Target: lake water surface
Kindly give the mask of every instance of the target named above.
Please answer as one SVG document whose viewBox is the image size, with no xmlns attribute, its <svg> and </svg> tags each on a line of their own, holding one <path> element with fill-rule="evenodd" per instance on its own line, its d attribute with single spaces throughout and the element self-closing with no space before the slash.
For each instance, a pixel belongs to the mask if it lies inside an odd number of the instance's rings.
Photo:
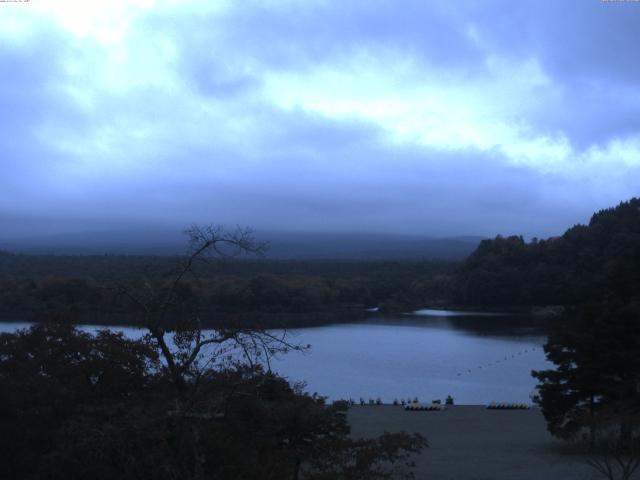
<svg viewBox="0 0 640 480">
<path fill-rule="evenodd" d="M 401 398 L 418 397 L 422 402 L 445 398 L 449 394 L 460 404 L 485 404 L 495 401 L 528 402 L 535 389 L 535 381 L 530 375 L 531 370 L 552 368 L 545 359 L 542 346 L 546 339 L 544 332 L 532 326 L 532 320 L 510 316 L 436 310 L 422 310 L 410 315 L 374 316 L 360 322 L 289 330 L 293 340 L 301 344 L 311 344 L 310 353 L 291 353 L 275 360 L 272 364 L 273 369 L 293 381 L 306 381 L 309 393 L 317 392 L 332 399 L 351 398 L 355 400 L 379 397 L 386 402 Z M 0 324 L 0 331 L 11 331 L 30 325 L 22 322 Z M 141 331 L 133 328 L 114 327 L 133 337 L 141 335 Z M 85 326 L 85 330 L 93 330 L 99 327 Z"/>
</svg>

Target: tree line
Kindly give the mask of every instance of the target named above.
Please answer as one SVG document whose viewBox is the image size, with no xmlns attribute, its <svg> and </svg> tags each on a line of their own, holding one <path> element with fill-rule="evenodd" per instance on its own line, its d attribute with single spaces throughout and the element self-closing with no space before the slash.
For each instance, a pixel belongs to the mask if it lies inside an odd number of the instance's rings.
<svg viewBox="0 0 640 480">
<path fill-rule="evenodd" d="M 455 264 L 446 262 L 414 261 L 283 261 L 235 259 L 213 260 L 198 266 L 196 271 L 181 283 L 182 311 L 200 311 L 206 322 L 213 323 L 212 319 L 237 314 L 253 314 L 269 326 L 290 326 L 358 318 L 366 308 L 377 307 L 390 311 L 401 310 L 433 303 L 443 303 L 447 297 Z M 125 298 L 117 294 L 117 286 L 135 284 L 141 277 L 171 280 L 167 273 L 179 259 L 175 257 L 131 256 L 56 256 L 17 255 L 0 252 L 0 316 L 5 318 L 37 321 L 49 319 L 70 321 L 76 323 L 125 324 L 131 321 Z"/>
</svg>

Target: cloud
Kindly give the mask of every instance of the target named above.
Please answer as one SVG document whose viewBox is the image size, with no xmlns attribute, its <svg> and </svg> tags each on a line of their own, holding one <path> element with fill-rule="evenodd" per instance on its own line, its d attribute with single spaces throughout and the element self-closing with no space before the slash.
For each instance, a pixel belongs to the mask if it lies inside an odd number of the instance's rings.
<svg viewBox="0 0 640 480">
<path fill-rule="evenodd" d="M 440 234 L 519 232 L 538 236 L 556 233 L 589 213 L 637 193 L 640 164 L 640 71 L 634 55 L 640 8 L 605 3 L 465 2 L 306 1 L 188 2 L 140 0 L 119 3 L 66 1 L 12 6 L 0 21 L 0 106 L 6 114 L 0 119 L 2 189 L 0 209 L 10 215 L 102 222 L 147 221 L 173 223 L 213 219 L 285 229 L 398 231 Z"/>
</svg>

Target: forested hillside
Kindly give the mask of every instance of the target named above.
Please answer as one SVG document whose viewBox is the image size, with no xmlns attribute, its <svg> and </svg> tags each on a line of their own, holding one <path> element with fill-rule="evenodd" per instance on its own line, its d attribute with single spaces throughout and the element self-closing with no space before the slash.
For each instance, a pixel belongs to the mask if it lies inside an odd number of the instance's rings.
<svg viewBox="0 0 640 480">
<path fill-rule="evenodd" d="M 498 237 L 492 240 L 484 240 L 459 269 L 453 294 L 453 301 L 460 304 L 498 306 L 552 305 L 572 305 L 580 303 L 589 298 L 601 298 L 615 289 L 616 294 L 628 298 L 639 291 L 640 283 L 640 199 L 634 198 L 615 207 L 602 210 L 593 215 L 588 225 L 577 225 L 569 229 L 561 236 L 527 242 L 520 236 Z"/>
</svg>

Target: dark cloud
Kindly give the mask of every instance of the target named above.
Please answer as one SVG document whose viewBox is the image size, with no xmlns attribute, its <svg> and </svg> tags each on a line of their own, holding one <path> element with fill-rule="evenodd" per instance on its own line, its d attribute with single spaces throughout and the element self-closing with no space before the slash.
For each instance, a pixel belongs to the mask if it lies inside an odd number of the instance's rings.
<svg viewBox="0 0 640 480">
<path fill-rule="evenodd" d="M 432 69 L 466 75 L 481 75 L 488 56 L 500 56 L 516 62 L 534 58 L 553 81 L 557 94 L 545 101 L 529 120 L 540 132 L 563 132 L 580 150 L 594 143 L 605 142 L 616 136 L 637 134 L 640 109 L 637 87 L 640 80 L 640 66 L 633 46 L 640 44 L 640 8 L 632 2 L 608 2 L 571 0 L 562 2 L 511 2 L 505 1 L 473 2 L 428 2 L 410 0 L 402 2 L 377 1 L 281 3 L 236 3 L 221 16 L 168 14 L 151 17 L 147 26 L 172 32 L 182 53 L 184 72 L 199 89 L 214 94 L 231 95 L 260 84 L 259 76 L 242 71 L 243 67 L 278 69 L 305 69 L 360 53 L 375 57 L 383 53 L 404 57 Z M 227 58 L 219 55 L 221 45 L 233 53 Z M 217 28 L 210 35 L 203 34 L 213 23 Z"/>
<path fill-rule="evenodd" d="M 636 135 L 640 133 L 640 91 L 640 66 L 634 45 L 640 44 L 640 5 L 634 2 L 615 2 L 569 0 L 558 2 L 482 2 L 482 6 L 469 10 L 469 20 L 477 25 L 480 36 L 485 39 L 488 51 L 511 59 L 536 58 L 557 87 L 559 94 L 551 104 L 544 104 L 535 124 L 537 128 L 564 132 L 579 149 L 607 141 L 617 136 Z"/>
<path fill-rule="evenodd" d="M 578 81 L 565 85 L 561 95 L 556 101 L 531 115 L 529 119 L 539 132 L 564 132 L 578 150 L 586 149 L 593 145 L 603 145 L 616 138 L 631 137 L 640 133 L 640 93 L 637 88 L 623 85 L 605 84 L 599 82 Z"/>
<path fill-rule="evenodd" d="M 375 55 L 382 51 L 389 51 L 416 61 L 446 67 L 457 67 L 468 70 L 484 61 L 484 54 L 468 34 L 467 26 L 446 3 L 413 1 L 403 3 L 360 0 L 346 3 L 330 2 L 233 2 L 222 12 L 192 14 L 191 10 L 158 12 L 141 21 L 144 30 L 162 31 L 175 40 L 187 64 L 185 73 L 197 77 L 215 75 L 221 66 L 267 66 L 271 69 L 281 69 L 313 67 L 343 57 L 359 53 Z M 220 57 L 220 46 L 231 52 L 228 57 Z"/>
</svg>

